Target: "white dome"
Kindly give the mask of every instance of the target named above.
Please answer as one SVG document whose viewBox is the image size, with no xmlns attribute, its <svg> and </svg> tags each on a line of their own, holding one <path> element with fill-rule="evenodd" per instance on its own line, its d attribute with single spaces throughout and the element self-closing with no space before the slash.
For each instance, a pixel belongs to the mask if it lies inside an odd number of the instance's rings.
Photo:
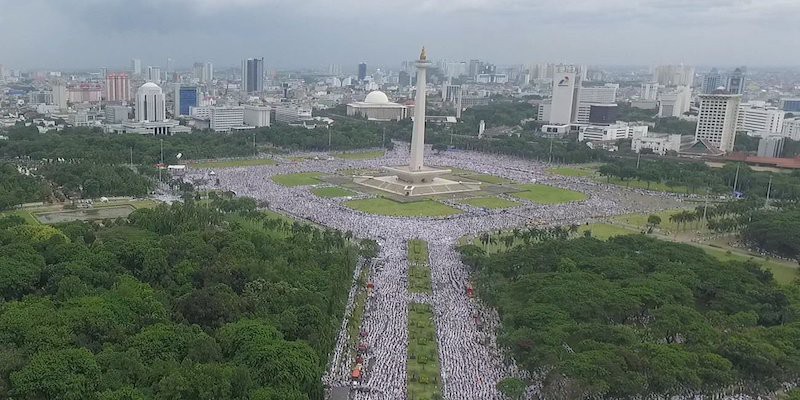
<svg viewBox="0 0 800 400">
<path fill-rule="evenodd" d="M 387 96 L 384 92 L 380 91 L 371 91 L 366 97 L 364 101 L 365 103 L 374 104 L 385 104 L 390 102 Z"/>
<path fill-rule="evenodd" d="M 146 92 L 150 93 L 157 92 L 162 92 L 162 89 L 156 84 L 152 82 L 148 82 L 144 84 L 136 91 L 139 92 Z"/>
</svg>

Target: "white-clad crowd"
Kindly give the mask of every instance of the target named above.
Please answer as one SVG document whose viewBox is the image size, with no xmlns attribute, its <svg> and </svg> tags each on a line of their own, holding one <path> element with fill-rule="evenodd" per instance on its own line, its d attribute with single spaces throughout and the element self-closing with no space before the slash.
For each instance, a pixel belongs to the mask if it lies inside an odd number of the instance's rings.
<svg viewBox="0 0 800 400">
<path fill-rule="evenodd" d="M 521 206 L 506 210 L 489 210 L 460 206 L 466 212 L 442 218 L 406 218 L 371 215 L 348 208 L 341 204 L 344 199 L 325 199 L 313 195 L 307 187 L 285 187 L 271 181 L 275 175 L 303 172 L 333 173 L 343 169 L 378 169 L 382 166 L 405 164 L 408 158 L 407 145 L 399 144 L 383 158 L 363 161 L 331 160 L 326 157 L 270 166 L 221 169 L 208 182 L 207 189 L 231 190 L 238 195 L 268 202 L 271 209 L 342 231 L 351 231 L 356 237 L 376 239 L 381 246 L 380 254 L 372 269 L 370 279 L 375 285 L 375 295 L 368 300 L 361 330 L 362 340 L 369 347 L 364 360 L 364 377 L 359 389 L 350 393 L 352 399 L 402 399 L 406 396 L 408 333 L 407 323 L 409 302 L 426 302 L 433 306 L 441 365 L 442 393 L 446 399 L 501 399 L 495 385 L 504 378 L 525 375 L 497 345 L 495 334 L 499 321 L 498 314 L 467 295 L 468 273 L 455 247 L 461 236 L 527 226 L 547 226 L 589 222 L 594 219 L 631 212 L 646 212 L 676 207 L 680 201 L 678 196 L 622 189 L 582 178 L 560 177 L 547 173 L 545 164 L 508 157 L 461 151 L 449 151 L 438 155 L 428 154 L 428 164 L 458 168 L 501 177 L 522 183 L 535 182 L 583 192 L 589 196 L 586 201 L 553 205 L 541 205 L 525 202 Z M 431 296 L 409 295 L 406 241 L 415 238 L 425 240 L 429 246 L 433 291 Z M 341 332 L 325 384 L 346 386 L 350 380 L 346 348 L 346 332 Z M 209 170 L 190 171 L 188 178 L 208 178 Z M 529 391 L 537 391 L 535 384 Z"/>
</svg>

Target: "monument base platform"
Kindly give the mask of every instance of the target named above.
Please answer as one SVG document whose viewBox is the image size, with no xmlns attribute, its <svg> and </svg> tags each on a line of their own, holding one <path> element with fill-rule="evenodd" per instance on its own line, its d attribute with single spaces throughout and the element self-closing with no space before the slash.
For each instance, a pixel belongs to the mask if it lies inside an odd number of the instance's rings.
<svg viewBox="0 0 800 400">
<path fill-rule="evenodd" d="M 399 167 L 383 167 L 389 172 L 395 174 L 387 176 L 363 176 L 354 178 L 354 182 L 361 185 L 395 194 L 408 197 L 456 193 L 480 190 L 480 183 L 456 181 L 442 178 L 440 176 L 451 172 L 450 170 L 425 167 L 420 170 L 411 171 L 406 165 Z"/>
</svg>

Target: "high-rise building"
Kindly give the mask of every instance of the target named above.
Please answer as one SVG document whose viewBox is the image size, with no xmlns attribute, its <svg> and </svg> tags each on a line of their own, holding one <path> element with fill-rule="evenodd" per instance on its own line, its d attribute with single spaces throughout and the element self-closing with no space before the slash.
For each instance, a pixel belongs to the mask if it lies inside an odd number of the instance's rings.
<svg viewBox="0 0 800 400">
<path fill-rule="evenodd" d="M 690 87 L 693 86 L 695 67 L 680 65 L 664 65 L 656 67 L 654 71 L 653 80 L 659 84 L 665 86 L 686 86 Z"/>
<path fill-rule="evenodd" d="M 712 68 L 710 72 L 704 76 L 702 85 L 701 90 L 702 93 L 709 94 L 714 92 L 720 87 L 724 85 L 722 77 L 716 68 Z"/>
<path fill-rule="evenodd" d="M 106 101 L 111 102 L 130 101 L 130 81 L 127 73 L 120 72 L 118 73 L 109 73 L 106 77 Z"/>
<path fill-rule="evenodd" d="M 781 135 L 788 138 L 796 141 L 800 141 L 800 117 L 795 118 L 788 118 L 784 120 L 783 129 L 782 127 Z"/>
<path fill-rule="evenodd" d="M 182 85 L 175 85 L 174 106 L 174 110 L 173 114 L 175 117 L 180 116 L 186 116 L 190 115 L 190 107 L 198 107 L 199 91 L 196 86 Z"/>
<path fill-rule="evenodd" d="M 744 94 L 745 83 L 746 67 L 737 68 L 728 76 L 726 84 L 726 89 L 729 93 L 734 94 Z"/>
<path fill-rule="evenodd" d="M 226 106 L 222 107 L 211 107 L 210 111 L 209 128 L 217 132 L 229 132 L 235 127 L 239 127 L 243 126 L 244 114 L 244 108 L 240 106 Z"/>
<path fill-rule="evenodd" d="M 577 76 L 575 72 L 560 72 L 554 74 L 552 92 L 551 108 L 549 122 L 552 124 L 568 124 L 574 122 L 578 99 L 579 83 L 577 82 Z"/>
<path fill-rule="evenodd" d="M 800 113 L 800 98 L 785 98 L 780 100 L 780 109 L 787 112 L 796 113 Z"/>
<path fill-rule="evenodd" d="M 363 62 L 358 65 L 358 80 L 361 82 L 365 81 L 367 74 L 367 64 Z"/>
<path fill-rule="evenodd" d="M 407 87 L 411 86 L 411 76 L 408 72 L 404 71 L 400 71 L 398 75 L 398 85 L 401 87 Z"/>
<path fill-rule="evenodd" d="M 264 86 L 264 59 L 263 58 L 250 58 L 242 61 L 242 82 L 241 89 L 247 93 L 262 93 Z"/>
<path fill-rule="evenodd" d="M 134 75 L 140 75 L 142 72 L 141 60 L 139 59 L 135 59 L 135 58 L 131 60 L 131 70 Z"/>
<path fill-rule="evenodd" d="M 138 89 L 136 95 L 136 106 L 135 113 L 136 121 L 141 122 L 147 121 L 150 122 L 159 122 L 164 121 L 166 117 L 165 108 L 165 101 L 162 89 L 156 84 L 152 82 L 147 82 Z"/>
<path fill-rule="evenodd" d="M 148 66 L 147 69 L 147 80 L 151 82 L 160 83 L 161 81 L 161 71 L 160 67 L 156 66 Z"/>
<path fill-rule="evenodd" d="M 206 62 L 204 65 L 203 74 L 204 82 L 209 82 L 213 81 L 214 77 L 214 72 L 213 63 L 211 62 Z"/>
<path fill-rule="evenodd" d="M 762 136 L 779 133 L 783 128 L 785 112 L 774 107 L 768 107 L 761 103 L 752 102 L 741 104 L 739 108 L 738 121 L 738 129 L 755 135 Z"/>
<path fill-rule="evenodd" d="M 735 136 L 737 128 L 739 107 L 742 96 L 733 94 L 713 93 L 700 95 L 700 107 L 695 136 L 696 141 L 704 140 L 721 151 L 725 152 L 729 152 L 733 151 L 734 147 Z"/>
<path fill-rule="evenodd" d="M 53 104 L 57 106 L 61 110 L 67 110 L 67 90 L 66 86 L 64 82 L 59 80 L 52 84 L 52 92 Z"/>
<path fill-rule="evenodd" d="M 654 82 L 654 83 L 641 84 L 640 100 L 649 101 L 653 101 L 657 100 L 660 86 L 659 84 Z"/>
<path fill-rule="evenodd" d="M 168 74 L 172 74 L 170 73 L 174 72 L 174 60 L 171 58 L 167 58 L 166 69 L 166 73 Z"/>
</svg>

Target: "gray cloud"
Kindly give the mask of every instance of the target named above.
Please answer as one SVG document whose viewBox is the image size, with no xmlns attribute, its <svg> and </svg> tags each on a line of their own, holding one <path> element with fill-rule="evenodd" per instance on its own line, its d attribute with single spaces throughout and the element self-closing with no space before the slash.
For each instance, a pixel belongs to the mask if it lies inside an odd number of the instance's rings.
<svg viewBox="0 0 800 400">
<path fill-rule="evenodd" d="M 413 57 L 423 43 L 430 48 L 432 57 L 459 60 L 479 58 L 503 64 L 554 61 L 606 64 L 645 64 L 680 62 L 704 65 L 798 65 L 800 60 L 791 50 L 800 29 L 792 19 L 800 14 L 800 0 L 425 0 L 402 2 L 391 0 L 31 0 L 0 0 L 0 63 L 20 68 L 70 68 L 125 67 L 132 57 L 142 58 L 144 65 L 164 65 L 169 56 L 181 67 L 198 60 L 211 60 L 218 66 L 235 66 L 242 57 L 264 56 L 270 67 L 322 66 L 332 62 L 349 66 L 363 60 L 372 65 L 396 66 L 400 60 Z"/>
</svg>

